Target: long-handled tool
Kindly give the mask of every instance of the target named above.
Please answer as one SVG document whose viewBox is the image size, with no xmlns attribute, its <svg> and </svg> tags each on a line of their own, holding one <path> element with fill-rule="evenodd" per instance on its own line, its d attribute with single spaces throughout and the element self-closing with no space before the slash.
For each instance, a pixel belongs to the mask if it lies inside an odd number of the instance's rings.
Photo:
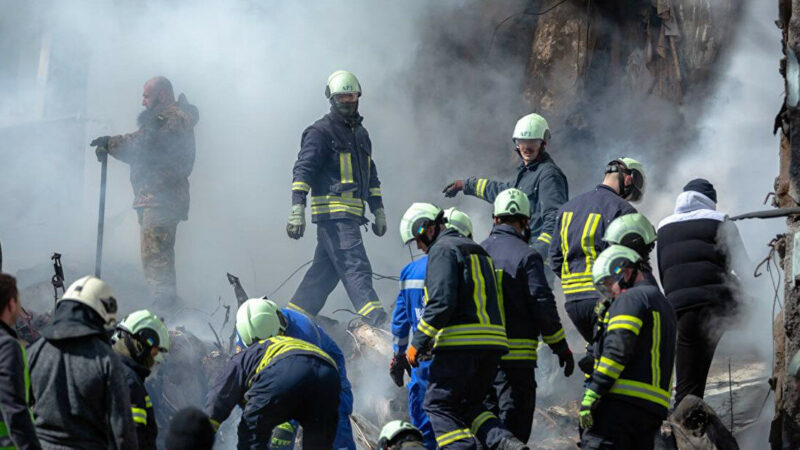
<svg viewBox="0 0 800 450">
<path fill-rule="evenodd" d="M 101 274 L 102 252 L 103 243 L 104 223 L 106 189 L 107 169 L 108 159 L 107 154 L 104 154 L 100 157 L 101 161 L 101 172 L 100 191 L 98 217 L 95 269 L 94 276 L 100 278 Z"/>
</svg>

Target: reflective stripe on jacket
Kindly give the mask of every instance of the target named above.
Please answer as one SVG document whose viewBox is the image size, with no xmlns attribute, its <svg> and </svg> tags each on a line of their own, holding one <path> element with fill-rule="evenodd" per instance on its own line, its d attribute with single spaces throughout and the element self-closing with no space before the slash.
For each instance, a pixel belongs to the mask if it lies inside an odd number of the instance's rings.
<svg viewBox="0 0 800 450">
<path fill-rule="evenodd" d="M 14 329 L 0 320 L 0 449 L 15 449 L 28 450 L 41 448 L 36 435 L 31 411 L 29 407 L 30 401 L 30 379 L 25 348 L 19 340 Z"/>
<path fill-rule="evenodd" d="M 595 368 L 589 380 L 588 388 L 601 395 L 612 395 L 666 418 L 672 392 L 672 373 L 675 357 L 676 335 L 676 316 L 674 310 L 660 291 L 653 278 L 647 275 L 644 280 L 639 282 L 612 301 L 602 323 L 602 336 L 596 346 L 596 359 Z"/>
<path fill-rule="evenodd" d="M 405 353 L 409 342 L 409 338 L 413 331 L 417 327 L 425 307 L 424 296 L 424 282 L 428 257 L 427 255 L 409 263 L 402 269 L 399 282 L 400 286 L 392 317 L 392 324 L 393 346 L 394 353 Z"/>
<path fill-rule="evenodd" d="M 361 124 L 361 116 L 351 125 L 333 107 L 330 112 L 310 126 L 304 131 L 301 141 L 301 149 L 293 169 L 292 204 L 306 204 L 307 195 L 311 194 L 311 216 L 314 223 L 324 220 L 349 218 L 364 223 L 368 222 L 364 217 L 365 201 L 372 211 L 383 207 L 380 184 L 375 163 L 371 157 L 371 141 L 366 130 Z"/>
<path fill-rule="evenodd" d="M 503 308 L 496 281 L 493 262 L 484 249 L 472 240 L 462 236 L 455 230 L 448 229 L 441 231 L 429 248 L 425 284 L 426 305 L 424 313 L 417 326 L 412 341 L 415 348 L 421 349 L 433 341 L 433 349 L 460 348 L 496 348 L 504 352 L 508 349 Z"/>
</svg>

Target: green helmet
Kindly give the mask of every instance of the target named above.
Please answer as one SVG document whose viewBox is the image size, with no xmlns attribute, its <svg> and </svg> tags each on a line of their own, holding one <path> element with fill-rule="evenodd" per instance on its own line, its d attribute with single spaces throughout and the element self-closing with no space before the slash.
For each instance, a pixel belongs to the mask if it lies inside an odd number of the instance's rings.
<svg viewBox="0 0 800 450">
<path fill-rule="evenodd" d="M 437 221 L 442 221 L 444 212 L 435 205 L 428 203 L 413 203 L 405 213 L 401 219 L 399 229 L 401 238 L 404 245 L 409 243 L 419 236 L 423 234 L 427 226 L 433 224 Z"/>
<path fill-rule="evenodd" d="M 422 441 L 423 437 L 419 429 L 414 426 L 410 423 L 402 420 L 393 420 L 384 425 L 379 435 L 379 445 L 381 449 L 388 449 L 390 445 L 395 444 L 395 440 L 403 434 L 412 433 L 417 440 Z"/>
<path fill-rule="evenodd" d="M 530 218 L 530 201 L 523 191 L 515 188 L 509 188 L 499 193 L 494 202 L 493 216 L 498 217 L 520 215 Z"/>
<path fill-rule="evenodd" d="M 444 210 L 444 217 L 446 220 L 445 226 L 450 229 L 454 229 L 464 236 L 471 238 L 473 233 L 473 226 L 470 217 L 465 213 L 453 207 Z"/>
<path fill-rule="evenodd" d="M 272 301 L 265 298 L 253 298 L 246 301 L 239 307 L 236 317 L 236 330 L 241 343 L 246 347 L 257 341 L 273 337 L 285 331 L 287 325 L 285 317 L 277 305 Z"/>
<path fill-rule="evenodd" d="M 162 320 L 147 309 L 133 312 L 119 323 L 118 328 L 130 334 L 135 337 L 142 343 L 146 345 L 148 351 L 152 348 L 158 348 L 159 352 L 155 357 L 155 362 L 160 363 L 164 359 L 162 354 L 169 351 L 171 341 L 168 329 Z"/>
<path fill-rule="evenodd" d="M 549 127 L 547 121 L 539 114 L 534 113 L 525 116 L 518 120 L 515 126 L 513 134 L 513 140 L 522 139 L 527 140 L 540 139 L 545 141 L 549 141 L 550 137 Z"/>
<path fill-rule="evenodd" d="M 794 354 L 788 366 L 788 372 L 789 376 L 793 377 L 800 378 L 800 350 Z"/>
<path fill-rule="evenodd" d="M 620 245 L 612 245 L 600 253 L 600 254 L 594 262 L 592 269 L 592 276 L 593 282 L 597 289 L 602 292 L 603 283 L 606 278 L 613 277 L 616 282 L 621 278 L 623 271 L 628 265 L 635 264 L 641 261 L 641 257 L 638 253 L 631 249 Z"/>
<path fill-rule="evenodd" d="M 360 98 L 361 94 L 361 87 L 359 81 L 353 73 L 343 70 L 337 70 L 328 77 L 325 93 L 326 98 L 330 98 L 335 95 L 339 94 L 356 93 Z"/>
<path fill-rule="evenodd" d="M 642 163 L 635 159 L 627 157 L 622 157 L 610 162 L 607 167 L 606 173 L 618 173 L 620 176 L 620 196 L 632 202 L 637 202 L 641 200 L 645 192 L 646 186 L 646 176 Z M 622 180 L 624 175 L 632 175 L 632 183 L 626 187 Z"/>
<path fill-rule="evenodd" d="M 645 216 L 640 213 L 634 213 L 621 216 L 613 220 L 609 225 L 602 239 L 611 244 L 618 244 L 633 249 L 644 258 L 648 256 L 657 238 L 657 234 L 653 225 Z"/>
</svg>

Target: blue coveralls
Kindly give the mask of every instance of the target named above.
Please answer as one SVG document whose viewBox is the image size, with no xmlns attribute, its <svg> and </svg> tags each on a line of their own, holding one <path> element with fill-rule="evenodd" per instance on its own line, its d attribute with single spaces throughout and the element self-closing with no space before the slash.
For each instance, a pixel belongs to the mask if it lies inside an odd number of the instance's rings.
<svg viewBox="0 0 800 450">
<path fill-rule="evenodd" d="M 356 446 L 354 442 L 350 420 L 353 404 L 353 396 L 350 383 L 347 377 L 343 353 L 336 343 L 315 323 L 304 314 L 284 307 L 282 311 L 288 321 L 285 336 L 299 339 L 313 344 L 325 351 L 336 363 L 341 383 L 341 387 L 338 412 L 339 420 L 333 449 L 342 449 L 355 450 Z"/>
<path fill-rule="evenodd" d="M 395 354 L 405 353 L 408 346 L 410 331 L 416 328 L 424 310 L 424 282 L 428 258 L 426 254 L 421 258 L 408 264 L 402 269 L 400 277 L 400 288 L 393 313 L 392 320 L 393 347 Z M 423 409 L 423 404 L 429 370 L 430 361 L 419 361 L 419 367 L 411 369 L 411 376 L 407 385 L 408 391 L 408 406 L 411 423 L 422 432 L 426 449 L 436 450 L 436 437 L 428 418 Z"/>
</svg>

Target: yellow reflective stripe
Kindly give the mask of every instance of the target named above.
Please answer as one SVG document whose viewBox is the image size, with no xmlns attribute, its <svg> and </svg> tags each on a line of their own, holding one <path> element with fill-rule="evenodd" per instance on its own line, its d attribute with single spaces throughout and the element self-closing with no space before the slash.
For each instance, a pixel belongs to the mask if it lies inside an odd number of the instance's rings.
<svg viewBox="0 0 800 450">
<path fill-rule="evenodd" d="M 149 396 L 145 396 L 145 407 L 148 408 L 152 408 L 152 404 L 150 396 L 148 395 Z"/>
<path fill-rule="evenodd" d="M 565 332 L 563 328 L 560 328 L 559 330 L 554 333 L 550 335 L 544 336 L 542 337 L 543 341 L 547 344 L 554 344 L 564 339 L 565 339 Z"/>
<path fill-rule="evenodd" d="M 134 422 L 145 425 L 147 424 L 147 411 L 141 408 L 131 407 L 131 410 Z"/>
<path fill-rule="evenodd" d="M 509 352 L 501 357 L 502 360 L 511 361 L 516 361 L 529 360 L 536 361 L 538 358 L 538 354 L 537 350 L 539 344 L 538 340 L 532 339 L 508 339 Z"/>
<path fill-rule="evenodd" d="M 309 192 L 311 188 L 309 184 L 299 181 L 297 181 L 292 183 L 292 191 L 300 191 Z"/>
<path fill-rule="evenodd" d="M 472 422 L 470 429 L 473 434 L 477 433 L 483 424 L 488 420 L 492 418 L 497 419 L 496 415 L 488 411 L 484 411 L 477 416 Z"/>
<path fill-rule="evenodd" d="M 339 153 L 340 178 L 342 183 L 354 183 L 353 177 L 352 160 L 350 153 Z"/>
<path fill-rule="evenodd" d="M 330 206 L 312 206 L 312 214 L 329 214 L 333 213 L 342 212 L 348 213 L 360 216 L 364 214 L 364 208 L 362 207 L 359 208 L 345 205 L 332 205 Z"/>
<path fill-rule="evenodd" d="M 432 338 L 436 337 L 439 330 L 432 326 L 428 324 L 425 320 L 421 318 L 418 324 L 417 329 L 427 336 Z"/>
<path fill-rule="evenodd" d="M 568 280 L 576 282 L 579 281 L 586 281 L 584 280 L 592 281 L 592 276 L 591 272 L 584 272 L 580 273 L 568 274 L 562 277 L 562 281 Z"/>
<path fill-rule="evenodd" d="M 485 198 L 484 195 L 485 188 L 488 182 L 488 179 L 478 179 L 476 183 L 476 195 L 480 198 Z"/>
<path fill-rule="evenodd" d="M 638 398 L 653 402 L 668 409 L 669 407 L 670 393 L 656 386 L 648 385 L 648 384 L 632 380 L 618 379 L 610 389 L 610 393 Z"/>
<path fill-rule="evenodd" d="M 427 286 L 423 286 L 424 296 L 423 301 L 425 306 L 426 305 L 427 305 L 429 298 L 427 288 Z"/>
<path fill-rule="evenodd" d="M 373 301 L 364 305 L 358 312 L 359 315 L 365 316 L 367 315 L 374 310 L 382 307 L 382 304 L 378 301 Z"/>
<path fill-rule="evenodd" d="M 660 313 L 656 311 L 653 311 L 653 326 L 651 354 L 652 376 L 652 384 L 655 386 L 661 386 L 660 354 L 661 332 L 661 322 Z"/>
<path fill-rule="evenodd" d="M 637 335 L 638 335 L 642 326 L 642 321 L 638 317 L 629 315 L 618 315 L 613 317 L 609 319 L 607 331 L 611 331 L 617 329 L 625 329 L 630 331 Z"/>
<path fill-rule="evenodd" d="M 436 338 L 435 347 L 446 347 L 469 346 L 493 346 L 507 348 L 507 342 L 506 338 L 502 337 L 480 335 L 464 337 L 456 337 Z"/>
<path fill-rule="evenodd" d="M 504 306 L 504 301 L 503 284 L 502 286 L 503 279 L 503 275 L 504 271 L 501 269 L 495 269 L 498 297 L 498 305 L 501 318 L 501 322 L 505 327 L 506 321 Z"/>
<path fill-rule="evenodd" d="M 474 436 L 469 429 L 458 429 L 453 431 L 437 436 L 436 441 L 439 448 L 444 447 L 456 441 L 463 439 L 470 439 L 474 438 Z"/>
<path fill-rule="evenodd" d="M 572 294 L 584 292 L 593 292 L 597 289 L 592 285 L 583 285 L 583 284 L 576 287 L 566 288 L 562 288 L 563 293 L 566 294 Z"/>
<path fill-rule="evenodd" d="M 336 367 L 336 364 L 328 354 L 319 348 L 307 342 L 297 339 L 284 336 L 277 336 L 264 340 L 260 343 L 268 342 L 270 343 L 265 352 L 263 357 L 256 370 L 256 374 L 265 369 L 272 361 L 276 357 L 290 351 L 302 351 L 312 353 L 321 357 Z"/>
<path fill-rule="evenodd" d="M 618 379 L 624 369 L 624 366 L 608 358 L 601 356 L 600 360 L 596 362 L 595 366 L 595 370 L 602 374 L 607 376 L 615 380 Z"/>
<path fill-rule="evenodd" d="M 382 196 L 381 188 L 379 187 L 375 187 L 377 188 L 370 188 L 369 191 L 369 196 Z"/>
<path fill-rule="evenodd" d="M 311 206 L 319 206 L 338 205 L 342 204 L 354 207 L 363 207 L 363 200 L 356 198 L 350 198 L 344 197 L 337 195 L 323 195 L 319 196 L 311 196 Z"/>
<path fill-rule="evenodd" d="M 537 240 L 542 241 L 550 245 L 552 237 L 550 234 L 542 232 L 538 237 Z"/>
<path fill-rule="evenodd" d="M 506 336 L 505 327 L 500 325 L 486 324 L 464 324 L 460 325 L 455 325 L 446 327 L 440 331 L 441 335 L 453 335 L 484 334 L 496 335 L 504 337 Z M 421 319 L 419 323 L 423 323 Z"/>
<path fill-rule="evenodd" d="M 569 246 L 568 241 L 568 230 L 574 213 L 565 211 L 562 215 L 560 234 L 561 241 L 562 259 L 563 259 L 561 272 L 562 274 L 562 280 L 566 277 L 570 275 L 570 271 L 568 261 Z"/>
<path fill-rule="evenodd" d="M 591 272 L 592 266 L 597 256 L 595 246 L 595 236 L 598 225 L 602 216 L 596 213 L 590 213 L 587 218 L 581 239 L 581 245 L 586 258 L 585 261 L 585 267 L 587 272 Z"/>
<path fill-rule="evenodd" d="M 484 324 L 490 323 L 489 317 L 486 308 L 486 291 L 485 280 L 481 270 L 479 256 L 474 254 L 470 255 L 471 265 L 471 274 L 474 287 L 473 298 L 476 308 L 476 313 L 479 323 Z"/>
<path fill-rule="evenodd" d="M 211 418 L 209 420 L 213 428 L 215 433 L 217 432 L 221 424 L 217 421 Z"/>
<path fill-rule="evenodd" d="M 287 306 L 288 309 L 292 309 L 300 312 L 310 317 L 314 317 L 313 316 L 305 310 L 299 306 L 295 304 L 290 302 Z"/>
</svg>

